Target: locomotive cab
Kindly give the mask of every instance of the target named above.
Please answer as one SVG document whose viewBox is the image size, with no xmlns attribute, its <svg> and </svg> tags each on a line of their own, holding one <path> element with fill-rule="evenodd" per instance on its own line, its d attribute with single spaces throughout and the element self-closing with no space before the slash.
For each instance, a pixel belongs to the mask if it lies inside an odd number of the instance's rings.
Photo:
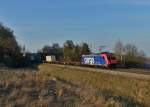
<svg viewBox="0 0 150 107">
<path fill-rule="evenodd" d="M 118 63 L 118 62 L 115 57 L 113 53 L 108 53 L 104 52 L 106 53 L 101 53 L 101 56 L 105 58 L 106 66 L 109 67 L 115 67 Z"/>
</svg>

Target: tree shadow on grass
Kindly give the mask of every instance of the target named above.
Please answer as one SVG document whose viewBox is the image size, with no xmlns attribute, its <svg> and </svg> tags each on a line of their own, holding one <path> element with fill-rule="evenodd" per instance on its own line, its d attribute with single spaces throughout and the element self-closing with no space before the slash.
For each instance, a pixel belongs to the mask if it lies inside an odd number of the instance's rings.
<svg viewBox="0 0 150 107">
<path fill-rule="evenodd" d="M 78 86 L 69 81 L 66 80 L 58 77 L 56 77 L 58 81 L 61 81 L 63 83 L 71 86 L 77 88 Z"/>
<path fill-rule="evenodd" d="M 42 63 L 29 62 L 31 63 L 29 63 L 26 65 L 12 66 L 6 66 L 0 67 L 0 71 L 20 71 L 18 72 L 25 71 L 31 71 L 35 72 L 38 71 L 39 68 L 37 67 Z"/>
</svg>

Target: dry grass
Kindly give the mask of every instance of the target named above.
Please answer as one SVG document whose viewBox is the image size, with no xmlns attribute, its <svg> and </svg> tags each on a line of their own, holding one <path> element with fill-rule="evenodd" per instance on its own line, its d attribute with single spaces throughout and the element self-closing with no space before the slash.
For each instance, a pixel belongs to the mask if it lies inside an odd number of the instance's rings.
<svg viewBox="0 0 150 107">
<path fill-rule="evenodd" d="M 86 90 L 88 93 L 85 99 L 91 98 L 90 99 L 90 100 L 86 102 L 90 102 L 92 97 L 97 97 L 92 99 L 99 99 L 99 97 L 104 97 L 105 103 L 107 106 L 106 102 L 107 102 L 109 106 L 109 102 L 113 102 L 120 106 L 121 105 L 124 107 L 128 107 L 139 106 L 143 107 L 144 106 L 150 106 L 150 80 L 143 80 L 132 78 L 125 77 L 121 76 L 117 76 L 106 74 L 94 72 L 84 72 L 80 70 L 76 69 L 73 69 L 65 67 L 52 66 L 48 64 L 44 64 L 39 67 L 40 71 L 39 73 L 44 74 L 50 74 L 57 77 L 70 82 L 74 84 L 76 84 L 80 87 L 88 87 L 86 88 L 93 87 L 92 88 L 92 89 L 88 91 L 87 89 Z M 91 91 L 94 90 L 95 90 L 96 94 L 93 92 Z M 92 93 L 91 97 L 90 95 L 89 97 L 89 93 Z M 94 101 L 90 103 L 94 103 L 97 101 Z M 118 103 L 119 101 L 119 105 Z"/>
<path fill-rule="evenodd" d="M 149 107 L 150 103 L 150 81 L 146 80 L 141 80 L 137 79 L 114 76 L 106 74 L 99 73 L 93 72 L 84 72 L 80 70 L 67 68 L 68 67 L 60 67 L 48 64 L 41 64 L 39 68 L 38 72 L 31 72 L 27 71 L 21 72 L 18 71 L 14 72 L 9 71 L 7 72 L 0 72 L 0 107 L 145 107 Z"/>
</svg>

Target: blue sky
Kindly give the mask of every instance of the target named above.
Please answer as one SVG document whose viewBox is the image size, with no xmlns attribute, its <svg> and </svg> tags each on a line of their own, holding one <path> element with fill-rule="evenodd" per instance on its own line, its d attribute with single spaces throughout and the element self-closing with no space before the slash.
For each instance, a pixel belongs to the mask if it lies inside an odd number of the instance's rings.
<svg viewBox="0 0 150 107">
<path fill-rule="evenodd" d="M 70 39 L 77 43 L 83 42 L 87 42 L 92 46 L 93 50 L 97 50 L 99 45 L 106 45 L 109 49 L 113 49 L 116 41 L 120 40 L 125 43 L 131 43 L 136 45 L 140 49 L 145 50 L 146 54 L 150 55 L 150 1 L 148 0 L 0 0 L 0 22 L 10 27 L 14 30 L 16 37 L 20 44 L 25 44 L 26 48 L 33 52 L 38 49 L 42 48 L 42 46 L 47 44 L 51 45 L 53 43 L 58 42 L 62 45 L 64 41 Z"/>
</svg>

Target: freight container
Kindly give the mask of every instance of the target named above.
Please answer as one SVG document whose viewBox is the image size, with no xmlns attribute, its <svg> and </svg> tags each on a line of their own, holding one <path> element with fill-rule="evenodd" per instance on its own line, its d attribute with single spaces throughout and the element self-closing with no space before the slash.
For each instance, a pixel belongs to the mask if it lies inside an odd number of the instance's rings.
<svg viewBox="0 0 150 107">
<path fill-rule="evenodd" d="M 55 62 L 56 61 L 56 57 L 53 55 L 48 55 L 50 56 L 46 56 L 46 62 Z"/>
</svg>

